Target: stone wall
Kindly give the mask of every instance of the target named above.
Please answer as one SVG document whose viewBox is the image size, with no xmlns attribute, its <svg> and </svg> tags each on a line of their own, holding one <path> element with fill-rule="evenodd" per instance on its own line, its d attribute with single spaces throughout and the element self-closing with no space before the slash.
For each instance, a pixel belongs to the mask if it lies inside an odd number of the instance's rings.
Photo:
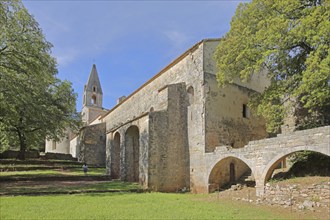
<svg viewBox="0 0 330 220">
<path fill-rule="evenodd" d="M 134 142 L 139 147 L 134 149 L 138 152 L 139 164 L 138 166 L 139 178 L 130 181 L 139 182 L 144 188 L 148 188 L 148 160 L 149 138 L 149 119 L 148 114 L 143 114 L 115 128 L 111 131 L 107 131 L 106 154 L 106 162 L 107 174 L 113 178 L 120 179 L 124 181 L 130 179 L 131 172 L 133 167 L 131 167 L 131 161 L 129 161 L 132 156 L 137 160 L 137 154 L 132 148 L 132 135 L 128 135 L 130 129 L 134 127 L 138 130 L 133 136 L 139 137 L 138 144 L 136 139 Z"/>
<path fill-rule="evenodd" d="M 250 141 L 265 138 L 267 135 L 265 127 L 265 121 L 261 118 L 256 116 L 247 106 L 252 95 L 256 93 L 254 90 L 235 84 L 230 84 L 223 88 L 219 88 L 214 74 L 209 74 L 205 73 L 205 80 L 206 93 L 205 97 L 206 101 L 205 108 L 206 115 L 205 116 L 206 142 L 205 151 L 210 152 L 214 151 L 215 147 L 221 145 L 227 145 L 236 148 L 242 147 Z"/>
<path fill-rule="evenodd" d="M 324 183 L 312 184 L 303 186 L 299 184 L 295 184 L 283 186 L 276 184 L 271 184 L 267 183 L 265 187 L 265 193 L 262 199 L 257 200 L 259 203 L 275 205 L 280 205 L 286 207 L 292 206 L 295 210 L 302 209 L 308 209 L 313 210 L 319 207 L 324 207 L 329 210 L 330 206 L 330 182 L 322 182 Z"/>
<path fill-rule="evenodd" d="M 152 118 L 159 121 L 162 127 L 164 126 L 173 131 L 156 130 L 159 136 L 163 135 L 162 139 L 169 145 L 169 149 L 175 144 L 171 139 L 172 134 L 179 135 L 183 138 L 189 137 L 189 148 L 198 150 L 196 154 L 203 153 L 204 149 L 204 130 L 203 119 L 204 115 L 203 86 L 203 49 L 204 45 L 202 41 L 191 48 L 170 64 L 115 107 L 102 119 L 107 125 L 107 172 L 111 174 L 111 164 L 113 160 L 111 154 L 114 147 L 113 140 L 116 132 L 120 133 L 121 144 L 120 165 L 121 168 L 120 175 L 122 179 L 125 175 L 125 153 L 123 153 L 125 146 L 125 133 L 130 125 L 137 125 L 140 132 L 140 182 L 143 186 L 148 187 L 148 182 L 149 174 L 153 175 L 155 170 L 149 171 L 148 167 L 150 163 L 148 155 L 153 155 L 149 152 L 149 145 L 151 142 L 155 146 L 165 146 L 163 142 L 156 143 L 148 140 L 149 136 L 149 128 L 152 124 L 148 122 L 141 125 L 141 120 L 149 120 L 149 115 L 153 115 Z M 181 110 L 171 110 L 170 103 L 181 102 L 182 106 L 186 110 L 185 116 L 181 115 Z M 180 93 L 172 94 L 169 98 L 169 87 L 175 84 L 181 84 Z M 183 185 L 182 182 L 173 184 L 166 180 L 172 189 L 177 187 L 186 186 L 187 182 L 186 177 L 181 177 L 185 180 Z M 188 88 L 190 93 L 191 102 L 188 107 L 181 96 L 181 93 L 186 96 Z M 186 169 L 186 175 L 189 175 L 189 163 L 179 169 Z M 156 187 L 162 187 L 159 180 L 155 180 Z M 171 164 L 178 163 L 174 156 Z M 170 125 L 167 120 L 172 120 Z M 181 157 L 184 155 L 175 155 Z M 179 148 L 183 148 L 180 144 Z M 163 148 L 167 150 L 167 146 Z M 189 157 L 189 154 L 185 155 Z"/>
<path fill-rule="evenodd" d="M 252 140 L 258 140 L 267 137 L 265 126 L 265 121 L 252 112 L 247 107 L 251 96 L 259 92 L 261 92 L 270 84 L 264 72 L 255 75 L 245 82 L 238 80 L 234 80 L 234 82 L 223 87 L 219 87 L 216 77 L 217 69 L 213 56 L 218 42 L 210 41 L 204 48 L 204 81 L 205 117 L 205 132 L 206 137 L 205 152 L 213 152 L 216 146 L 227 145 L 236 148 L 242 147 Z M 245 107 L 246 115 L 243 117 L 243 104 Z"/>
<path fill-rule="evenodd" d="M 151 112 L 149 116 L 149 174 L 149 187 L 158 191 L 164 191 L 168 192 L 172 191 L 176 191 L 185 187 L 189 187 L 189 153 L 187 130 L 187 97 L 186 86 L 183 82 L 182 84 L 168 85 L 166 89 L 168 96 L 168 104 L 167 111 Z"/>
<path fill-rule="evenodd" d="M 78 161 L 82 162 L 86 162 L 87 164 L 94 165 L 105 165 L 106 154 L 105 151 L 106 142 L 105 131 L 105 123 L 102 123 L 98 124 L 85 127 L 81 130 L 80 135 L 80 152 L 78 157 Z"/>
</svg>

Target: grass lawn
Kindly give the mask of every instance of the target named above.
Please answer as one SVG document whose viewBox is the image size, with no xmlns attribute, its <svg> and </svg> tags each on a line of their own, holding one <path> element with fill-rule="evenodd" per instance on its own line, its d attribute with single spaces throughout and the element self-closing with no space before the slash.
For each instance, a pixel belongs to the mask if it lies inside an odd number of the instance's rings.
<svg viewBox="0 0 330 220">
<path fill-rule="evenodd" d="M 0 172 L 0 178 L 1 176 L 8 177 L 12 176 L 19 177 L 26 177 L 31 176 L 35 177 L 42 176 L 62 176 L 71 175 L 78 176 L 82 176 L 84 175 L 83 171 L 81 167 L 77 168 L 61 169 L 57 169 L 51 170 L 53 169 L 43 170 L 36 170 L 20 171 L 16 171 Z M 88 173 L 88 175 L 105 175 L 106 173 L 106 169 L 104 168 L 89 168 Z"/>
<path fill-rule="evenodd" d="M 112 182 L 107 181 L 103 182 L 83 181 L 76 182 L 72 181 L 58 181 L 46 182 L 42 181 L 40 182 L 35 182 L 31 183 L 27 182 L 19 182 L 4 184 L 6 183 L 0 183 L 0 193 L 34 193 L 39 194 L 37 193 L 58 192 L 69 192 L 93 191 L 120 190 L 124 190 L 141 189 L 140 185 L 137 183 L 132 183 L 117 181 L 110 181 Z"/>
<path fill-rule="evenodd" d="M 0 197 L 0 220 L 11 219 L 289 219 L 300 219 L 301 217 L 293 214 L 288 211 L 280 212 L 267 207 L 254 206 L 249 204 L 238 202 L 209 199 L 210 195 L 147 193 L 138 194 L 134 193 L 108 193 L 104 194 L 91 194 L 69 195 L 45 196 L 28 196 L 6 197 Z"/>
</svg>

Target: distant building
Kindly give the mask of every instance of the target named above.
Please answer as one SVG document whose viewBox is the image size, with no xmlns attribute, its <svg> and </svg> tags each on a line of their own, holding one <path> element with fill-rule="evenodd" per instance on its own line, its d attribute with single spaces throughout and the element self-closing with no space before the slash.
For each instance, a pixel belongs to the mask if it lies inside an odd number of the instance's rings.
<svg viewBox="0 0 330 220">
<path fill-rule="evenodd" d="M 78 158 L 79 161 L 86 162 L 90 164 L 94 164 L 105 165 L 105 138 L 98 137 L 98 141 L 90 141 L 90 136 L 96 135 L 97 131 L 101 132 L 104 137 L 105 125 L 98 119 L 108 111 L 102 107 L 103 94 L 100 82 L 97 71 L 95 63 L 93 66 L 86 85 L 84 87 L 83 104 L 82 113 L 81 111 L 82 120 L 84 125 L 81 129 L 78 135 L 74 134 L 70 129 L 67 129 L 67 135 L 59 141 L 57 143 L 53 140 L 46 140 L 46 152 L 67 154 L 71 154 L 73 157 Z M 92 135 L 90 132 L 92 127 L 94 129 Z"/>
</svg>

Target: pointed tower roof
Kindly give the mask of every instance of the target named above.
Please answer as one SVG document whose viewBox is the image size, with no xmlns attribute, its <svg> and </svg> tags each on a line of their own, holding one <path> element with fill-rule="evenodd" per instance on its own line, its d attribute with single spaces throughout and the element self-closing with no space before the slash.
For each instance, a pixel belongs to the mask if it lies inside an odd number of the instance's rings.
<svg viewBox="0 0 330 220">
<path fill-rule="evenodd" d="M 88 82 L 87 82 L 86 86 L 86 90 L 93 91 L 93 86 L 96 86 L 97 88 L 98 93 L 103 94 L 102 91 L 101 85 L 100 82 L 96 68 L 96 66 L 97 65 L 93 64 L 91 72 L 89 76 Z"/>
</svg>

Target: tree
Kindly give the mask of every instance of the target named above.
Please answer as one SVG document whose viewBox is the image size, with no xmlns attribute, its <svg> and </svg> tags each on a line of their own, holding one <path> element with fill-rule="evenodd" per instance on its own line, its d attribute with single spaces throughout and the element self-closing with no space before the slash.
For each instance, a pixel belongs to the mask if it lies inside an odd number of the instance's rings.
<svg viewBox="0 0 330 220">
<path fill-rule="evenodd" d="M 330 104 L 330 59 L 329 55 L 330 45 L 330 0 L 253 0 L 249 3 L 244 3 L 239 5 L 231 22 L 231 29 L 223 38 L 216 51 L 215 58 L 218 68 L 217 79 L 220 85 L 224 85 L 238 78 L 248 80 L 254 74 L 260 74 L 260 70 L 266 70 L 271 83 L 264 93 L 258 96 L 252 101 L 251 106 L 256 108 L 258 114 L 266 119 L 268 132 L 277 133 L 288 110 L 287 105 L 283 105 L 286 100 L 296 100 L 294 105 L 298 119 L 298 128 L 306 128 L 329 124 Z"/>
<path fill-rule="evenodd" d="M 12 146 L 19 143 L 20 149 L 19 159 L 24 159 L 26 150 L 47 137 L 57 140 L 64 135 L 65 127 L 78 127 L 80 120 L 75 108 L 76 98 L 76 94 L 74 93 L 70 82 L 66 81 L 62 81 L 56 78 L 57 71 L 55 59 L 50 55 L 52 45 L 46 41 L 38 24 L 19 0 L 4 0 L 0 2 L 0 110 L 0 145 L 3 149 L 8 144 Z"/>
</svg>

